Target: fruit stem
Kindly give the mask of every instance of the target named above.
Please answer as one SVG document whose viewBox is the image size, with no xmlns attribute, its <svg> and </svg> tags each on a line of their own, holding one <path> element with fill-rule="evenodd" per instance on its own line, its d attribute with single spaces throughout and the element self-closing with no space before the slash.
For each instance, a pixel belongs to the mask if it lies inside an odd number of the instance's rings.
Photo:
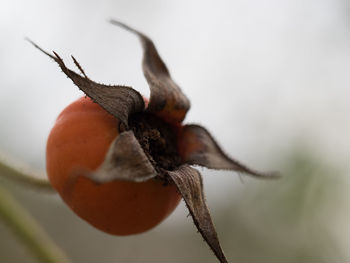
<svg viewBox="0 0 350 263">
<path fill-rule="evenodd" d="M 41 179 L 37 177 L 31 173 L 26 172 L 18 168 L 15 168 L 14 165 L 10 165 L 8 161 L 8 163 L 6 163 L 2 160 L 0 160 L 0 176 L 12 180 L 29 187 L 49 192 L 52 191 L 53 193 L 53 189 L 52 187 L 48 180 L 44 179 Z"/>
<path fill-rule="evenodd" d="M 60 248 L 54 243 L 42 228 L 30 214 L 15 200 L 9 192 L 0 185 L 0 218 L 13 232 L 19 240 L 21 240 L 38 260 L 38 262 L 47 263 L 68 263 L 70 261 Z"/>
</svg>

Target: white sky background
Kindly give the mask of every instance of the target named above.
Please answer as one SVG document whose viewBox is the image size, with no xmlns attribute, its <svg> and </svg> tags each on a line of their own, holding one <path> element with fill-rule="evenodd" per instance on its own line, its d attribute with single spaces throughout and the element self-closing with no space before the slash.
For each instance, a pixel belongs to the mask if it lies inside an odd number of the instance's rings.
<svg viewBox="0 0 350 263">
<path fill-rule="evenodd" d="M 293 0 L 187 1 L 183 0 L 173 1 L 154 0 L 150 1 L 86 1 L 2 0 L 0 11 L 0 124 L 0 149 L 37 168 L 44 168 L 46 138 L 58 114 L 64 107 L 82 94 L 52 61 L 32 47 L 23 37 L 28 36 L 48 51 L 56 50 L 69 66 L 73 66 L 69 55 L 74 54 L 92 80 L 105 83 L 130 85 L 148 96 L 149 91 L 141 71 L 141 48 L 137 38 L 133 35 L 107 23 L 108 18 L 116 18 L 142 31 L 152 38 L 176 81 L 191 100 L 192 107 L 185 121 L 200 123 L 209 129 L 228 153 L 256 168 L 271 169 L 268 164 L 293 147 L 298 139 L 312 148 L 323 158 L 330 158 L 338 164 L 348 161 L 350 154 L 350 107 L 349 102 L 350 64 L 350 4 L 344 0 Z M 213 193 L 218 184 L 231 188 L 230 183 L 240 182 L 238 178 L 224 176 L 219 179 L 208 175 L 206 189 Z"/>
</svg>

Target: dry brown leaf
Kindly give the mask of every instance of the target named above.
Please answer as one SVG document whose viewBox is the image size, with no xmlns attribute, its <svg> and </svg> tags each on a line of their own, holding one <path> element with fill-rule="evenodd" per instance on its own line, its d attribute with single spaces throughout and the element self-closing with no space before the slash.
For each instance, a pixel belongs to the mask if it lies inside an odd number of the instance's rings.
<svg viewBox="0 0 350 263">
<path fill-rule="evenodd" d="M 74 62 L 83 75 L 82 76 L 67 68 L 62 60 L 57 53 L 53 52 L 55 56 L 52 55 L 45 51 L 36 44 L 30 40 L 29 40 L 34 46 L 57 62 L 62 70 L 78 87 L 82 91 L 95 102 L 99 104 L 103 108 L 118 119 L 127 127 L 128 123 L 128 118 L 131 114 L 144 111 L 145 106 L 144 101 L 140 93 L 130 87 L 115 85 L 106 85 L 97 83 L 89 79 L 79 64 L 74 57 L 72 57 Z"/>
<path fill-rule="evenodd" d="M 184 119 L 186 114 L 190 107 L 190 102 L 186 96 L 182 92 L 178 85 L 173 81 L 165 64 L 159 55 L 153 42 L 144 34 L 116 20 L 111 20 L 110 22 L 115 25 L 120 26 L 129 31 L 136 34 L 140 38 L 144 52 L 143 57 L 143 68 L 144 74 L 148 82 L 150 89 L 150 101 L 147 110 L 153 113 L 156 113 L 165 118 L 176 122 L 180 122 Z"/>
<path fill-rule="evenodd" d="M 95 172 L 85 175 L 96 183 L 104 183 L 116 180 L 123 180 L 137 182 L 144 182 L 158 175 L 156 171 L 145 154 L 139 143 L 135 137 L 132 131 L 125 131 L 118 135 L 117 137 L 111 145 L 103 163 Z"/>
<path fill-rule="evenodd" d="M 169 171 L 168 174 L 176 185 L 183 198 L 184 199 L 193 219 L 194 222 L 197 228 L 216 256 L 220 262 L 224 263 L 228 261 L 227 260 L 221 248 L 216 231 L 211 218 L 208 207 L 207 207 L 203 191 L 202 179 L 200 173 L 195 169 L 187 165 L 181 165 L 178 169 L 173 171 Z"/>
<path fill-rule="evenodd" d="M 211 135 L 205 128 L 198 125 L 190 124 L 192 125 L 185 125 L 183 128 L 179 137 L 179 144 L 180 154 L 183 158 L 183 162 L 194 165 L 200 165 L 208 168 L 215 169 L 231 170 L 248 174 L 253 176 L 262 177 L 269 177 L 273 178 L 279 176 L 279 174 L 275 172 L 268 173 L 260 172 L 250 168 L 235 160 L 227 156 Z"/>
</svg>

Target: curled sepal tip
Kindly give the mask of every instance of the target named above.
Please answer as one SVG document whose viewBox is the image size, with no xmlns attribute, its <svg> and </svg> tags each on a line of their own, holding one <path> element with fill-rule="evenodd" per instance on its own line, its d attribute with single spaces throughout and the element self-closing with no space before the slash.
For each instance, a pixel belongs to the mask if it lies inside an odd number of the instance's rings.
<svg viewBox="0 0 350 263">
<path fill-rule="evenodd" d="M 151 112 L 156 113 L 160 116 L 166 117 L 169 120 L 181 123 L 190 107 L 190 103 L 187 97 L 183 93 L 176 83 L 173 81 L 165 64 L 159 55 L 155 46 L 151 39 L 142 33 L 128 26 L 121 22 L 114 20 L 109 20 L 113 24 L 119 26 L 137 35 L 141 41 L 143 49 L 143 71 L 146 79 L 150 87 L 150 101 L 147 110 Z"/>
<path fill-rule="evenodd" d="M 128 125 L 128 118 L 130 114 L 143 111 L 145 107 L 144 101 L 140 93 L 130 87 L 117 85 L 106 85 L 97 83 L 89 79 L 83 69 L 74 57 L 72 56 L 73 61 L 81 73 L 82 76 L 67 68 L 63 61 L 57 53 L 53 52 L 53 56 L 41 48 L 31 40 L 26 39 L 38 49 L 51 58 L 58 64 L 67 77 L 71 79 L 77 87 L 95 102 L 97 103 L 108 112 L 117 118 L 127 127 Z"/>
<path fill-rule="evenodd" d="M 231 170 L 248 174 L 253 176 L 267 178 L 275 178 L 281 175 L 277 172 L 272 172 L 268 173 L 260 172 L 250 168 L 235 160 L 227 156 L 208 131 L 204 128 L 198 125 L 191 124 L 184 126 L 179 137 L 179 148 L 181 152 L 180 155 L 182 156 L 183 162 L 194 165 L 198 165 L 213 169 Z"/>
<path fill-rule="evenodd" d="M 168 171 L 168 174 L 177 187 L 183 198 L 189 210 L 195 224 L 197 228 L 214 253 L 221 263 L 226 263 L 227 260 L 223 252 L 219 242 L 217 234 L 210 215 L 209 210 L 206 204 L 205 199 L 203 192 L 202 178 L 199 172 L 195 169 L 187 165 L 182 165 L 176 170 L 172 171 Z"/>
</svg>

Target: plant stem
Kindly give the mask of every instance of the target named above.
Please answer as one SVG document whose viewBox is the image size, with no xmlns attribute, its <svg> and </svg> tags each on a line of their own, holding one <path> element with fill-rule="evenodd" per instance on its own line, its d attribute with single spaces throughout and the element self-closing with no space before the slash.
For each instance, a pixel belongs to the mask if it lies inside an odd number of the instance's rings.
<svg viewBox="0 0 350 263">
<path fill-rule="evenodd" d="M 0 161 L 0 176 L 2 176 L 11 180 L 16 181 L 27 186 L 41 190 L 49 191 L 53 191 L 53 189 L 51 185 L 48 180 L 37 178 L 33 175 L 20 170 L 20 169 L 12 167 L 10 164 L 7 164 L 1 160 Z"/>
<path fill-rule="evenodd" d="M 50 238 L 32 216 L 15 200 L 9 192 L 0 185 L 0 217 L 9 227 L 13 232 L 28 248 L 32 253 L 41 263 L 68 263 L 70 261 L 63 252 Z"/>
</svg>

